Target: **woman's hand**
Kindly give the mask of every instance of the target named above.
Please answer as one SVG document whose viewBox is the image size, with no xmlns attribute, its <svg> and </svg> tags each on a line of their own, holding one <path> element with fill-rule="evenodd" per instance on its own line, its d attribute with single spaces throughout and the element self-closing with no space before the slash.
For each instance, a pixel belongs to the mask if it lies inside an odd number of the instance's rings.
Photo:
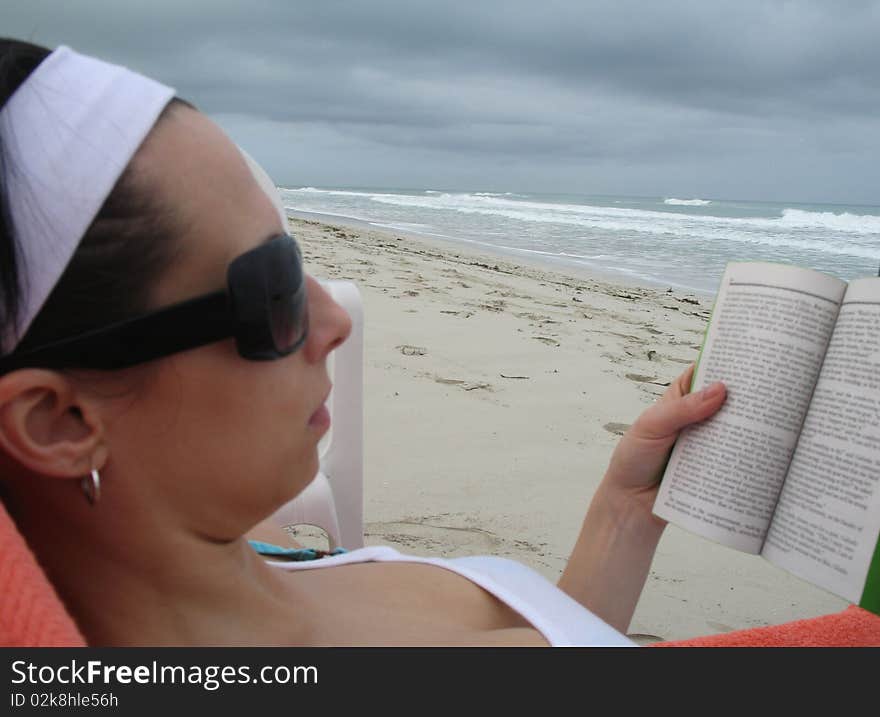
<svg viewBox="0 0 880 717">
<path fill-rule="evenodd" d="M 726 398 L 726 390 L 722 382 L 716 382 L 693 394 L 689 393 L 694 369 L 693 364 L 674 381 L 660 399 L 642 413 L 625 434 L 614 451 L 603 481 L 603 488 L 613 492 L 619 492 L 651 511 L 660 480 L 674 442 L 683 428 L 711 417 L 719 410 Z"/>
</svg>

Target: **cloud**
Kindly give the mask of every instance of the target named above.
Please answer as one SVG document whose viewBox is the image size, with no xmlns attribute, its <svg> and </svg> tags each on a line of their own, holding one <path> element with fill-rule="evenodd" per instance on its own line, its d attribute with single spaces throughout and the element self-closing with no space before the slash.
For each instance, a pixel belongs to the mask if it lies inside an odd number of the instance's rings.
<svg viewBox="0 0 880 717">
<path fill-rule="evenodd" d="M 325 183 L 348 185 L 351 177 L 400 186 L 418 181 L 433 185 L 470 178 L 483 187 L 524 180 L 523 190 L 575 181 L 572 190 L 628 185 L 660 194 L 674 192 L 708 194 L 715 188 L 743 197 L 756 186 L 752 169 L 764 166 L 762 189 L 770 196 L 875 201 L 877 174 L 868 160 L 880 160 L 875 118 L 880 107 L 879 3 L 763 2 L 583 2 L 576 0 L 449 2 L 390 0 L 291 3 L 284 0 L 125 3 L 91 0 L 61 5 L 43 0 L 8 0 L 0 16 L 6 32 L 50 45 L 61 43 L 134 67 L 172 85 L 211 116 L 224 119 L 228 130 L 275 148 L 277 165 L 291 152 L 285 177 L 319 146 L 326 154 L 320 176 Z M 353 167 L 352 156 L 373 165 Z"/>
</svg>

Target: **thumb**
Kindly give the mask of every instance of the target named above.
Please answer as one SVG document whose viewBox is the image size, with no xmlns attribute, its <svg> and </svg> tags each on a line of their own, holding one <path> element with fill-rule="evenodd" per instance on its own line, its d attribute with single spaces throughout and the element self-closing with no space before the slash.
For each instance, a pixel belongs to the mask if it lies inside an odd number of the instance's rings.
<svg viewBox="0 0 880 717">
<path fill-rule="evenodd" d="M 718 411 L 726 398 L 726 389 L 723 383 L 716 382 L 696 392 L 685 395 L 665 396 L 650 409 L 644 412 L 638 421 L 633 425 L 633 429 L 641 438 L 658 439 L 672 437 L 689 425 L 707 419 Z"/>
</svg>

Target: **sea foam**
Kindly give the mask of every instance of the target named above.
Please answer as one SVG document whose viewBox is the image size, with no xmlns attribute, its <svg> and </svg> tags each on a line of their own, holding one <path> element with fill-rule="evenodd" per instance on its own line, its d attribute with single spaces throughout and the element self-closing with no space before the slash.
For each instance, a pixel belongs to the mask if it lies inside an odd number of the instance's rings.
<svg viewBox="0 0 880 717">
<path fill-rule="evenodd" d="M 679 206 L 704 206 L 712 204 L 711 200 L 705 200 L 696 198 L 692 199 L 665 198 L 663 204 Z"/>
<path fill-rule="evenodd" d="M 794 228 L 798 227 L 830 229 L 836 231 L 860 233 L 870 233 L 880 234 L 880 216 L 872 215 L 858 215 L 845 212 L 841 213 L 825 212 L 815 212 L 791 208 L 785 208 L 782 214 L 781 223 L 788 227 Z"/>
</svg>

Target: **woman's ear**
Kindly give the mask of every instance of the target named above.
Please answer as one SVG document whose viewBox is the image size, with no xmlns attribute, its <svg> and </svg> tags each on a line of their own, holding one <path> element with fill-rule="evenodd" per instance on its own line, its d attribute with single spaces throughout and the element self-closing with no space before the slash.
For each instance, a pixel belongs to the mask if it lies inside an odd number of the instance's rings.
<svg viewBox="0 0 880 717">
<path fill-rule="evenodd" d="M 100 468 L 106 459 L 106 450 L 104 442 L 104 426 L 95 402 L 82 394 L 69 379 L 57 372 L 38 369 L 23 369 L 0 377 L 0 449 L 28 470 L 42 475 L 61 478 L 80 478 L 94 468 Z"/>
</svg>

